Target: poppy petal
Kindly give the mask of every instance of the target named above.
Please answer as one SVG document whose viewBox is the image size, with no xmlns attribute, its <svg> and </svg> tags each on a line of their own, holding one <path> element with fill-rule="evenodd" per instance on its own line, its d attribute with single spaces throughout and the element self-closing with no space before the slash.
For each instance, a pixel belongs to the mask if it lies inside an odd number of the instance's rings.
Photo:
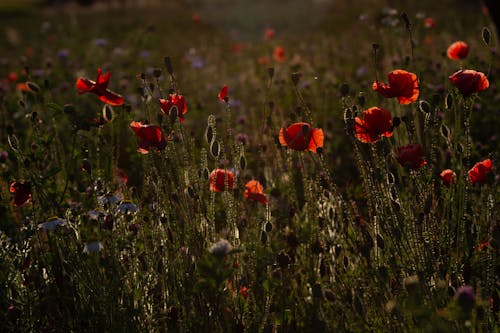
<svg viewBox="0 0 500 333">
<path fill-rule="evenodd" d="M 100 100 L 112 106 L 119 106 L 123 104 L 124 103 L 124 99 L 122 96 L 107 89 L 103 94 L 99 96 Z"/>
<path fill-rule="evenodd" d="M 322 130 L 323 129 L 312 129 L 312 135 L 308 145 L 308 150 L 315 153 L 317 152 L 317 148 L 322 148 L 323 146 L 324 138 L 324 134 Z"/>
<path fill-rule="evenodd" d="M 86 78 L 78 78 L 76 82 L 76 87 L 79 91 L 80 94 L 87 92 L 90 92 L 95 86 L 95 82 Z"/>
</svg>

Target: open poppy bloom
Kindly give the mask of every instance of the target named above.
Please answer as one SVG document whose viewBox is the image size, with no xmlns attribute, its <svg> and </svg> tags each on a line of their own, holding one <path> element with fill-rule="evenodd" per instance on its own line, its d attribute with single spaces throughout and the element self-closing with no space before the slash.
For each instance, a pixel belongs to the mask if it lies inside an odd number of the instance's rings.
<svg viewBox="0 0 500 333">
<path fill-rule="evenodd" d="M 267 28 L 264 32 L 263 36 L 264 40 L 268 40 L 272 39 L 275 35 L 275 30 L 271 28 Z"/>
<path fill-rule="evenodd" d="M 456 182 L 456 174 L 453 170 L 449 169 L 445 169 L 447 170 L 443 170 L 440 174 L 441 179 L 444 185 L 448 187 L 451 185 L 449 184 L 455 184 Z"/>
<path fill-rule="evenodd" d="M 435 27 L 436 25 L 436 21 L 435 19 L 431 17 L 426 17 L 423 22 L 426 29 L 431 29 Z"/>
<path fill-rule="evenodd" d="M 460 70 L 449 76 L 450 83 L 458 88 L 461 93 L 465 95 L 469 95 L 485 90 L 489 87 L 489 81 L 484 73 L 473 70 Z"/>
<path fill-rule="evenodd" d="M 396 156 L 397 160 L 402 166 L 407 167 L 412 169 L 416 169 L 421 167 L 427 163 L 423 155 L 423 147 L 419 144 L 409 144 L 409 145 L 398 147 Z"/>
<path fill-rule="evenodd" d="M 180 122 L 184 122 L 184 114 L 187 113 L 187 105 L 185 97 L 179 94 L 176 93 L 168 95 L 170 96 L 166 99 L 159 99 L 161 109 L 166 115 L 170 115 L 173 110 L 175 109 Z"/>
<path fill-rule="evenodd" d="M 228 88 L 225 84 L 221 89 L 219 93 L 218 92 L 218 96 L 219 100 L 224 101 L 225 101 L 226 98 L 228 93 Z"/>
<path fill-rule="evenodd" d="M 223 169 L 214 169 L 210 174 L 209 180 L 210 182 L 210 191 L 215 192 L 220 192 L 226 190 L 226 176 L 227 178 L 227 189 L 232 191 L 234 184 L 234 174 L 230 171 Z"/>
<path fill-rule="evenodd" d="M 244 197 L 248 199 L 248 200 L 260 202 L 264 205 L 268 203 L 268 200 L 266 196 L 263 191 L 263 187 L 261 183 L 259 181 L 255 180 L 249 180 L 251 181 L 247 182 L 245 186 Z"/>
<path fill-rule="evenodd" d="M 419 91 L 418 80 L 416 74 L 399 69 L 392 71 L 388 74 L 388 84 L 377 81 L 373 82 L 372 89 L 387 98 L 392 98 L 397 97 L 399 104 L 409 104 L 418 99 Z"/>
<path fill-rule="evenodd" d="M 279 134 L 279 141 L 282 146 L 287 146 L 294 150 L 308 150 L 312 152 L 316 153 L 318 148 L 323 148 L 324 135 L 322 129 L 318 128 L 311 128 L 310 124 L 303 122 L 299 122 L 293 124 L 287 128 L 281 128 Z"/>
<path fill-rule="evenodd" d="M 273 57 L 276 61 L 280 62 L 284 62 L 286 59 L 286 54 L 283 47 L 279 46 L 276 46 L 273 53 Z"/>
<path fill-rule="evenodd" d="M 464 59 L 468 55 L 469 49 L 469 45 L 466 43 L 462 41 L 456 41 L 449 46 L 447 50 L 447 55 L 449 59 L 456 60 Z"/>
<path fill-rule="evenodd" d="M 105 74 L 101 75 L 102 71 L 99 67 L 97 70 L 97 78 L 95 82 L 87 78 L 78 78 L 76 82 L 76 88 L 80 91 L 77 93 L 81 94 L 89 92 L 97 95 L 101 101 L 108 104 L 112 106 L 118 106 L 123 104 L 124 100 L 122 96 L 108 89 L 110 78 L 110 72 Z"/>
<path fill-rule="evenodd" d="M 491 159 L 487 159 L 482 161 L 475 164 L 468 172 L 469 181 L 473 184 L 485 184 L 487 181 L 487 175 L 492 171 L 493 165 Z"/>
<path fill-rule="evenodd" d="M 10 184 L 10 188 L 9 189 L 12 194 L 13 192 L 13 202 L 14 206 L 23 206 L 27 203 L 28 203 L 32 196 L 31 189 L 31 184 L 29 183 L 14 182 Z"/>
<path fill-rule="evenodd" d="M 392 122 L 392 117 L 390 112 L 380 107 L 372 107 L 362 112 L 362 118 L 355 117 L 354 122 L 354 132 L 357 139 L 364 143 L 373 143 L 378 141 L 381 136 L 389 137 L 392 136 L 393 127 Z"/>
<path fill-rule="evenodd" d="M 163 135 L 160 127 L 155 125 L 143 124 L 140 122 L 133 121 L 130 126 L 139 139 L 139 145 L 138 152 L 143 154 L 147 154 L 151 148 L 156 148 L 159 150 L 165 148 L 167 141 Z"/>
</svg>

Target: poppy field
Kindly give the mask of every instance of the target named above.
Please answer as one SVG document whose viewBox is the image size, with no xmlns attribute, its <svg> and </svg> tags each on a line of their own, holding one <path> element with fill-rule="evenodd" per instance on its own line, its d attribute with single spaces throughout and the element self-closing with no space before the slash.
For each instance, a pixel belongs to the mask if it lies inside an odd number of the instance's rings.
<svg viewBox="0 0 500 333">
<path fill-rule="evenodd" d="M 290 19 L 310 9 L 301 0 L 289 8 L 288 18 L 279 0 L 272 3 L 264 25 L 253 15 L 261 1 L 248 8 L 249 19 L 236 28 L 234 12 L 206 10 L 202 1 L 170 1 L 135 7 L 126 1 L 83 7 L 74 4 L 41 6 L 27 0 L 0 9 L 1 46 L 0 71 L 0 332 L 499 332 L 500 298 L 500 218 L 498 207 L 499 64 L 497 31 L 481 2 L 427 1 L 392 8 L 389 1 L 361 0 L 358 5 L 340 4 L 326 6 L 317 20 Z M 216 0 L 221 9 L 227 1 Z"/>
</svg>

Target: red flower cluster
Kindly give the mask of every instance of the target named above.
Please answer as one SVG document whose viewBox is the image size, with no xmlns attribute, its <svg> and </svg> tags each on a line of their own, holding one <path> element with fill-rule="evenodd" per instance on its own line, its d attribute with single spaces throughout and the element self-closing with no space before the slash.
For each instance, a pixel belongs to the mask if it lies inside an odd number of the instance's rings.
<svg viewBox="0 0 500 333">
<path fill-rule="evenodd" d="M 287 146 L 294 150 L 308 150 L 312 152 L 316 153 L 318 148 L 323 148 L 324 135 L 322 129 L 318 128 L 311 128 L 310 124 L 303 122 L 299 122 L 293 124 L 287 128 L 281 128 L 279 134 L 279 141 L 282 146 Z"/>
<path fill-rule="evenodd" d="M 13 202 L 14 206 L 23 206 L 27 203 L 28 203 L 32 196 L 31 189 L 31 183 L 14 182 L 10 184 L 10 185 L 9 191 L 13 194 Z"/>
<path fill-rule="evenodd" d="M 485 90 L 489 87 L 489 82 L 487 78 L 484 73 L 473 70 L 459 70 L 450 76 L 449 79 L 452 85 L 456 86 L 463 95 L 469 95 Z"/>
<path fill-rule="evenodd" d="M 263 191 L 263 187 L 261 183 L 259 181 L 255 180 L 250 180 L 252 181 L 247 182 L 245 186 L 244 197 L 248 199 L 248 200 L 260 202 L 264 205 L 268 203 L 268 200 L 266 196 Z"/>
<path fill-rule="evenodd" d="M 423 155 L 423 147 L 419 144 L 409 144 L 409 145 L 398 147 L 396 156 L 397 160 L 402 166 L 407 167 L 412 169 L 416 169 L 421 167 L 427 163 Z"/>
<path fill-rule="evenodd" d="M 440 174 L 441 179 L 444 185 L 448 187 L 452 184 L 456 184 L 456 174 L 453 170 L 449 169 L 445 169 L 447 170 L 443 170 Z"/>
<path fill-rule="evenodd" d="M 187 112 L 187 105 L 185 97 L 179 94 L 176 93 L 168 95 L 170 96 L 166 99 L 159 99 L 161 109 L 163 113 L 169 116 L 175 107 L 176 112 L 180 122 L 184 122 L 184 116 Z"/>
<path fill-rule="evenodd" d="M 449 46 L 447 50 L 447 57 L 453 60 L 460 60 L 466 58 L 469 52 L 469 45 L 466 43 L 462 41 L 456 41 Z"/>
<path fill-rule="evenodd" d="M 143 154 L 147 154 L 151 148 L 155 148 L 159 150 L 165 148 L 167 141 L 163 135 L 160 127 L 155 125 L 143 124 L 140 122 L 133 121 L 130 126 L 139 139 L 139 146 L 138 151 Z"/>
<path fill-rule="evenodd" d="M 89 80 L 88 78 L 78 78 L 76 82 L 76 87 L 79 91 L 79 94 L 89 93 L 93 93 L 97 95 L 101 101 L 108 104 L 112 106 L 118 106 L 123 104 L 124 100 L 122 96 L 108 89 L 107 88 L 109 84 L 110 78 L 110 72 L 101 75 L 102 72 L 100 68 L 97 71 L 97 76 L 96 81 Z"/>
<path fill-rule="evenodd" d="M 210 191 L 215 192 L 220 192 L 226 190 L 226 176 L 227 178 L 227 189 L 232 191 L 234 184 L 234 176 L 233 172 L 223 169 L 216 169 L 211 172 L 209 179 L 210 185 Z"/>
<path fill-rule="evenodd" d="M 399 104 L 409 104 L 415 101 L 419 95 L 419 89 L 417 76 L 413 73 L 398 69 L 390 72 L 388 75 L 388 84 L 377 81 L 373 82 L 372 89 L 387 98 L 398 98 Z"/>
<path fill-rule="evenodd" d="M 468 172 L 469 181 L 473 184 L 485 184 L 487 180 L 487 175 L 492 171 L 493 165 L 491 159 L 487 159 L 482 161 L 475 164 Z"/>
<path fill-rule="evenodd" d="M 362 118 L 356 117 L 354 120 L 354 130 L 356 138 L 360 141 L 366 143 L 373 143 L 378 141 L 381 136 L 389 137 L 392 136 L 393 127 L 392 122 L 392 117 L 390 112 L 380 107 L 372 107 L 362 112 Z"/>
</svg>

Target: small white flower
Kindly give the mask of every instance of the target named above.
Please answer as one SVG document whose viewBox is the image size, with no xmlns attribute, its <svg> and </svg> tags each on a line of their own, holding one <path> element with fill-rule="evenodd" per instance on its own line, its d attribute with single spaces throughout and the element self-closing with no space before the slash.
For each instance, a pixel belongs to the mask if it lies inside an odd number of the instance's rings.
<svg viewBox="0 0 500 333">
<path fill-rule="evenodd" d="M 98 252 L 103 249 L 103 246 L 101 242 L 99 241 L 93 241 L 91 242 L 85 243 L 83 251 L 83 253 L 89 254 L 87 253 L 93 253 Z"/>
<path fill-rule="evenodd" d="M 212 245 L 209 249 L 209 252 L 213 255 L 217 257 L 221 258 L 225 256 L 230 253 L 233 249 L 233 246 L 227 240 L 223 239 L 222 239 Z"/>
<path fill-rule="evenodd" d="M 41 229 L 48 230 L 52 231 L 56 229 L 56 227 L 66 225 L 66 221 L 64 219 L 57 217 L 52 217 L 46 222 L 38 224 L 38 228 Z"/>
</svg>

